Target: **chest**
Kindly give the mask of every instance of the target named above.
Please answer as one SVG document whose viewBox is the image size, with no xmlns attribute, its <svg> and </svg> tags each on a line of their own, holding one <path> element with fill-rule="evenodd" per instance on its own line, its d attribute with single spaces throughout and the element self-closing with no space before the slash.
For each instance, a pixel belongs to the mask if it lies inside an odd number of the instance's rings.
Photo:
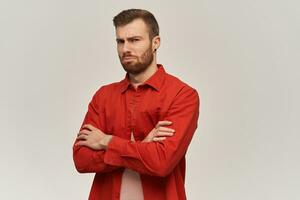
<svg viewBox="0 0 300 200">
<path fill-rule="evenodd" d="M 171 103 L 166 96 L 158 92 L 149 91 L 144 92 L 130 91 L 123 94 L 115 95 L 110 98 L 107 102 L 104 108 L 105 122 L 106 131 L 111 134 L 116 135 L 123 138 L 130 139 L 131 131 L 136 139 L 137 140 L 141 140 L 145 138 L 148 134 L 155 126 L 157 122 L 163 120 Z"/>
</svg>

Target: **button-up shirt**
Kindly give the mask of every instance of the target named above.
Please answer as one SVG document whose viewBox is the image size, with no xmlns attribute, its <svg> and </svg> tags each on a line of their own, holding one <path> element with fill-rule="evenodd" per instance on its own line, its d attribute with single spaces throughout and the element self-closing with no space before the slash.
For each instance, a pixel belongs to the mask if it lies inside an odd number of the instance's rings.
<svg viewBox="0 0 300 200">
<path fill-rule="evenodd" d="M 120 197 L 121 180 L 124 169 L 128 168 L 139 173 L 142 185 L 144 200 L 186 200 L 185 185 L 185 170 L 186 166 L 185 155 L 197 127 L 199 112 L 199 97 L 197 91 L 193 88 L 179 79 L 167 73 L 162 65 L 158 63 L 156 72 L 147 80 L 136 88 L 131 85 L 128 73 L 122 81 L 110 84 L 100 87 L 93 96 L 88 106 L 88 110 L 82 124 L 91 124 L 105 133 L 113 135 L 112 139 L 105 150 L 94 150 L 85 146 L 73 145 L 73 157 L 76 168 L 80 173 L 95 173 L 95 175 L 89 197 L 90 200 L 118 200 Z M 161 141 L 141 142 L 151 131 L 159 121 L 165 121 L 165 120 L 173 122 L 168 127 L 175 130 L 174 134 Z M 131 133 L 134 134 L 135 141 L 131 141 Z"/>
</svg>

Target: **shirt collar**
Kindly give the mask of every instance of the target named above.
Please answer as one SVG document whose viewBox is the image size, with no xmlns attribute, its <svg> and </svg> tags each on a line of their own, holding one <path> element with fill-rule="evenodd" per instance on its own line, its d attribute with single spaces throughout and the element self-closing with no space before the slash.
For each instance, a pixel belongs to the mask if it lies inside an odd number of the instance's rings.
<svg viewBox="0 0 300 200">
<path fill-rule="evenodd" d="M 161 87 L 164 80 L 165 76 L 166 73 L 162 64 L 157 64 L 158 69 L 150 78 L 145 81 L 143 85 L 148 85 L 158 91 L 159 91 Z M 121 93 L 125 92 L 131 84 L 129 79 L 129 75 L 127 72 L 125 77 L 121 82 L 121 90 L 120 88 Z"/>
</svg>

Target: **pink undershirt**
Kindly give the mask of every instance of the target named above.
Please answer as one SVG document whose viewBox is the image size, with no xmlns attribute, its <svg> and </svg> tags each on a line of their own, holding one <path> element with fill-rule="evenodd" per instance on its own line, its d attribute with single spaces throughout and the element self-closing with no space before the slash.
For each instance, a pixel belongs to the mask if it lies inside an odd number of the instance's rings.
<svg viewBox="0 0 300 200">
<path fill-rule="evenodd" d="M 136 172 L 136 171 L 126 168 L 125 167 L 122 178 L 120 196 L 120 200 L 142 200 L 144 199 L 143 195 L 143 191 L 139 173 Z M 131 136 L 131 140 L 134 141 L 135 141 L 133 134 L 132 132 Z"/>
</svg>

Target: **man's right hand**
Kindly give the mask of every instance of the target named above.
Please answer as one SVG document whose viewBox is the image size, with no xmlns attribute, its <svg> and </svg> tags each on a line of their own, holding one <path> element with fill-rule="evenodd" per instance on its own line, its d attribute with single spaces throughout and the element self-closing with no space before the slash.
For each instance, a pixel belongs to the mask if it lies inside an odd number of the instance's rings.
<svg viewBox="0 0 300 200">
<path fill-rule="evenodd" d="M 162 126 L 167 126 L 172 124 L 172 122 L 170 121 L 159 121 L 156 125 L 152 130 L 142 142 L 146 142 L 159 141 L 165 140 L 167 136 L 173 136 L 175 131 L 175 130 L 170 128 L 164 127 Z"/>
</svg>

